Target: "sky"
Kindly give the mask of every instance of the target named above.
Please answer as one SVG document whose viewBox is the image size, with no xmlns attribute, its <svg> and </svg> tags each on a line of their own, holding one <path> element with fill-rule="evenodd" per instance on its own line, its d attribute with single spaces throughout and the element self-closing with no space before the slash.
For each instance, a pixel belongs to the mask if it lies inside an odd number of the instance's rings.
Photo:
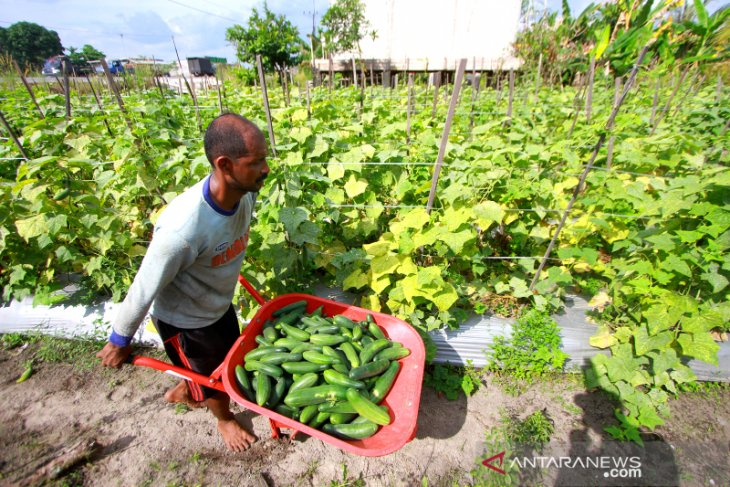
<svg viewBox="0 0 730 487">
<path fill-rule="evenodd" d="M 0 26 L 7 27 L 18 21 L 34 22 L 58 33 L 65 48 L 90 44 L 105 53 L 108 59 L 144 56 L 153 56 L 166 62 L 176 60 L 173 39 L 182 58 L 207 56 L 224 57 L 230 62 L 235 62 L 235 49 L 225 41 L 225 30 L 234 24 L 245 25 L 253 7 L 263 10 L 263 0 L 136 0 L 111 1 L 107 0 L 0 0 Z M 276 13 L 285 15 L 298 29 L 302 37 L 312 30 L 313 13 L 317 24 L 329 6 L 329 0 L 267 0 L 268 8 Z M 559 11 L 562 0 L 535 0 L 536 5 Z M 592 1 L 588 0 L 569 0 L 573 14 L 581 12 Z M 485 1 L 506 1 L 502 0 L 480 0 Z"/>
</svg>

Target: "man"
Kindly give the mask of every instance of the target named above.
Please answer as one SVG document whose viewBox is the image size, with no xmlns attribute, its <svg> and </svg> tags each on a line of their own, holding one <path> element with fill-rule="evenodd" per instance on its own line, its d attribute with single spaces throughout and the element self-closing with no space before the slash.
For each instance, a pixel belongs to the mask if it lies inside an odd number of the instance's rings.
<svg viewBox="0 0 730 487">
<path fill-rule="evenodd" d="M 97 355 L 105 366 L 119 368 L 131 354 L 130 342 L 148 311 L 165 345 L 166 352 L 174 364 L 208 376 L 222 362 L 240 333 L 236 315 L 231 302 L 248 240 L 249 228 L 256 196 L 268 174 L 266 142 L 262 133 L 253 123 L 239 115 L 228 113 L 217 117 L 207 128 L 204 139 L 205 153 L 213 168 L 210 175 L 174 199 L 162 213 L 155 226 L 154 236 L 137 274 L 113 323 L 113 331 L 108 342 Z M 167 402 L 181 402 L 194 407 L 207 406 L 217 420 L 217 427 L 227 447 L 235 452 L 245 450 L 256 438 L 238 424 L 230 408 L 230 400 L 227 394 L 183 380 L 164 395 Z"/>
</svg>

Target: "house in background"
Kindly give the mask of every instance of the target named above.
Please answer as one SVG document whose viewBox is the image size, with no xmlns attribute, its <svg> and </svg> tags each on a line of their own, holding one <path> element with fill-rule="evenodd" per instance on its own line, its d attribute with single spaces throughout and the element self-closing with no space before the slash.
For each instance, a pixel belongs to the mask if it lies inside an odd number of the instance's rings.
<svg viewBox="0 0 730 487">
<path fill-rule="evenodd" d="M 380 74 L 387 84 L 390 73 L 407 72 L 447 72 L 455 70 L 460 59 L 467 58 L 467 70 L 483 72 L 517 69 L 521 62 L 512 55 L 511 46 L 516 37 L 520 20 L 521 0 L 364 0 L 366 18 L 377 35 L 374 39 L 367 37 L 361 41 L 360 45 L 366 70 Z M 352 76 L 353 60 L 359 57 L 357 52 L 332 55 L 332 62 L 328 59 L 317 59 L 314 66 L 325 75 L 331 69 L 336 72 L 342 72 L 344 76 Z M 360 65 L 357 69 L 360 76 Z"/>
</svg>

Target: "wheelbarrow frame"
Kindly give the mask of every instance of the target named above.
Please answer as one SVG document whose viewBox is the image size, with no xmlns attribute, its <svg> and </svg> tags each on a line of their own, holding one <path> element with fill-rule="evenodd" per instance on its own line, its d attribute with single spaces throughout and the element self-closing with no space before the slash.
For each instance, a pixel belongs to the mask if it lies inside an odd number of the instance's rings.
<svg viewBox="0 0 730 487">
<path fill-rule="evenodd" d="M 296 293 L 286 294 L 267 301 L 258 292 L 243 276 L 239 276 L 239 282 L 261 306 L 234 344 L 223 362 L 208 376 L 149 357 L 135 355 L 131 360 L 132 364 L 151 368 L 225 393 L 241 406 L 269 418 L 273 438 L 279 438 L 283 427 L 291 430 L 290 438 L 294 438 L 300 432 L 319 439 L 351 453 L 366 456 L 382 456 L 397 450 L 415 437 L 425 358 L 425 348 L 418 332 L 407 323 L 394 317 L 343 303 L 306 294 Z M 307 313 L 323 305 L 325 317 L 342 314 L 356 321 L 364 320 L 368 314 L 372 315 L 375 322 L 389 338 L 399 341 L 412 352 L 409 356 L 400 360 L 401 368 L 391 390 L 383 402 L 390 410 L 391 424 L 380 428 L 375 435 L 367 439 L 346 441 L 323 432 L 247 400 L 239 391 L 235 378 L 234 365 L 242 364 L 246 353 L 258 346 L 254 339 L 260 334 L 264 323 L 276 309 L 301 300 L 307 300 Z"/>
</svg>

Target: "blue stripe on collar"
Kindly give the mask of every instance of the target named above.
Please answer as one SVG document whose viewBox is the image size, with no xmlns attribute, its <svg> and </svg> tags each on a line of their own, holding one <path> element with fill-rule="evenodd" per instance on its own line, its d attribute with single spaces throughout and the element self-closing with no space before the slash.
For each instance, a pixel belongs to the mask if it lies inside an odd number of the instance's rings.
<svg viewBox="0 0 730 487">
<path fill-rule="evenodd" d="M 209 205 L 213 210 L 222 215 L 227 216 L 231 216 L 235 214 L 239 205 L 238 201 L 233 209 L 229 211 L 221 208 L 216 204 L 211 196 L 210 191 L 210 176 L 208 176 L 205 181 L 203 187 L 203 195 L 204 199 Z"/>
</svg>

